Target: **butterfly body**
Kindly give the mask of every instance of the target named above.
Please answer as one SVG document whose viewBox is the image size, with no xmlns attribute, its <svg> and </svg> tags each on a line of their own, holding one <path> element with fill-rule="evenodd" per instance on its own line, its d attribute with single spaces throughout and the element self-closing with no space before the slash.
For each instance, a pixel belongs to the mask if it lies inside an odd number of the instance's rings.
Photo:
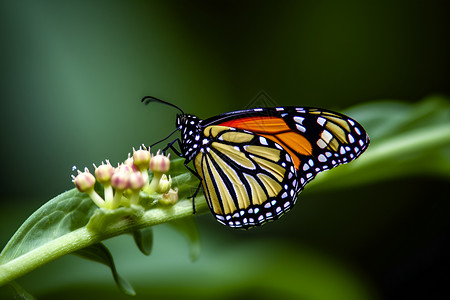
<svg viewBox="0 0 450 300">
<path fill-rule="evenodd" d="M 153 97 L 144 97 L 146 105 L 152 101 L 158 101 L 175 107 L 183 113 L 177 116 L 176 125 L 182 137 L 171 142 L 164 150 L 171 148 L 178 155 L 185 158 L 185 166 L 199 178 L 209 207 L 212 213 L 219 222 L 230 227 L 247 229 L 277 219 L 294 206 L 298 195 L 307 183 L 313 179 L 318 173 L 352 161 L 361 155 L 369 146 L 369 139 L 363 127 L 355 120 L 343 114 L 323 109 L 303 107 L 283 107 L 247 109 L 226 113 L 203 120 L 193 115 L 187 114 L 174 105 Z M 173 146 L 176 141 L 180 147 L 180 151 Z M 192 162 L 194 170 L 187 165 Z"/>
</svg>

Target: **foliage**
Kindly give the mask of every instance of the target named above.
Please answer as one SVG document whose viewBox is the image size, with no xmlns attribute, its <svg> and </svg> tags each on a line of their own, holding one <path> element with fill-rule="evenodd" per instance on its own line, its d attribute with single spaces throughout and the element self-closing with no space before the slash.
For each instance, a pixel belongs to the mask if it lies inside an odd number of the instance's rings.
<svg viewBox="0 0 450 300">
<path fill-rule="evenodd" d="M 190 252 L 191 261 L 199 257 L 199 234 L 192 218 L 184 218 L 192 213 L 192 204 L 188 198 L 198 181 L 185 170 L 181 159 L 173 160 L 174 185 L 180 189 L 180 202 L 171 208 L 159 207 L 147 211 L 130 208 L 121 208 L 112 214 L 96 208 L 88 196 L 74 189 L 61 194 L 44 205 L 26 220 L 4 248 L 0 256 L 0 283 L 4 284 L 10 280 L 6 275 L 11 271 L 8 266 L 19 260 L 33 260 L 33 255 L 43 249 L 49 250 L 49 246 L 62 241 L 73 246 L 64 245 L 57 251 L 44 253 L 54 259 L 64 254 L 73 252 L 79 256 L 107 265 L 111 268 L 115 281 L 121 290 L 128 294 L 134 294 L 134 290 L 128 282 L 118 275 L 115 264 L 109 251 L 101 241 L 123 233 L 131 233 L 138 247 L 143 254 L 148 255 L 152 252 L 153 242 L 153 231 L 147 227 L 165 222 L 186 235 L 191 245 Z M 366 153 L 355 162 L 321 174 L 306 187 L 313 193 L 360 186 L 393 179 L 417 175 L 427 175 L 450 180 L 450 102 L 445 98 L 434 96 L 415 104 L 409 104 L 396 101 L 384 101 L 369 103 L 352 108 L 345 112 L 363 124 L 371 138 L 371 145 Z M 264 262 L 260 269 L 243 271 L 239 264 L 251 264 L 233 258 L 232 252 L 228 253 L 229 257 L 217 259 L 217 267 L 222 275 L 221 282 L 226 282 L 243 280 L 246 285 L 256 287 L 262 284 L 267 289 L 278 289 L 288 297 L 303 296 L 293 285 L 293 281 L 288 279 L 295 275 L 286 270 L 297 268 L 316 268 L 315 264 L 321 265 L 322 270 L 344 274 L 344 270 L 332 263 L 330 268 L 324 265 L 328 258 L 316 257 L 317 261 L 308 266 L 306 260 L 312 256 L 306 251 L 300 261 L 306 265 L 288 265 Z M 265 255 L 270 255 L 270 251 L 289 257 L 299 255 L 281 247 L 276 249 L 257 244 L 247 247 L 236 246 L 241 252 L 240 259 L 253 259 L 256 265 L 264 260 Z M 358 299 L 365 292 L 357 291 L 351 282 L 354 278 L 342 283 L 346 290 L 340 292 L 349 297 L 341 299 Z M 223 287 L 204 275 L 199 275 L 219 294 Z M 201 213 L 207 211 L 204 198 L 198 197 L 196 204 L 197 211 Z M 279 274 L 280 279 L 273 282 L 264 276 L 266 272 L 270 274 Z M 40 265 L 32 262 L 19 276 L 25 274 Z M 157 283 L 164 285 L 170 282 L 160 279 L 151 287 L 158 289 Z M 311 299 L 326 299 L 316 292 Z M 16 291 L 21 290 L 17 283 L 12 283 Z M 141 278 L 136 281 L 145 286 L 145 281 Z M 255 249 L 266 249 L 255 254 Z M 313 286 L 319 282 L 310 282 Z M 363 298 L 371 298 L 365 294 Z M 305 286 L 303 292 L 309 289 Z"/>
</svg>

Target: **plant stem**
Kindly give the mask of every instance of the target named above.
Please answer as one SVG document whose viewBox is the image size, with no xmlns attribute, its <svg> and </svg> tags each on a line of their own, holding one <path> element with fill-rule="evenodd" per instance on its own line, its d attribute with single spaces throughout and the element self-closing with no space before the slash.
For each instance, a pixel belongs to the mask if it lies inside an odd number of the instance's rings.
<svg viewBox="0 0 450 300">
<path fill-rule="evenodd" d="M 130 233 L 140 229 L 159 224 L 186 217 L 193 214 L 192 205 L 192 201 L 186 200 L 169 207 L 155 208 L 147 211 L 143 216 L 136 220 L 128 219 L 124 219 L 107 227 L 104 232 L 95 232 L 83 227 L 64 235 L 41 246 L 0 266 L 0 286 L 1 286 L 55 259 L 104 240 L 124 233 Z M 198 197 L 194 200 L 197 213 L 203 213 L 207 211 L 207 205 L 204 197 Z"/>
<path fill-rule="evenodd" d="M 448 124 L 443 125 L 418 129 L 391 139 L 385 140 L 381 143 L 375 146 L 365 155 L 364 159 L 359 162 L 358 167 L 364 167 L 369 164 L 373 164 L 391 157 L 394 157 L 400 154 L 405 155 L 411 152 L 418 152 L 430 148 L 436 148 L 442 145 L 448 144 L 450 141 L 450 128 Z"/>
</svg>

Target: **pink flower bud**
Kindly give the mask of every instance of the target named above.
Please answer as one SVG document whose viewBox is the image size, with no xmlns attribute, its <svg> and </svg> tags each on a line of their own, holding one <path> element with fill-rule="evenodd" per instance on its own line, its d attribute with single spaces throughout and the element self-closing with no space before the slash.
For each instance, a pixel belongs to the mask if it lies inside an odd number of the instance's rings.
<svg viewBox="0 0 450 300">
<path fill-rule="evenodd" d="M 110 182 L 111 178 L 111 177 L 114 173 L 115 170 L 108 161 L 107 164 L 103 164 L 96 168 L 95 173 L 95 175 L 98 181 L 103 184 L 108 183 Z"/>
<path fill-rule="evenodd" d="M 74 181 L 73 181 L 77 189 L 81 192 L 86 192 L 92 190 L 93 190 L 96 181 L 94 176 L 86 169 L 85 168 L 85 172 L 80 172 L 79 170 L 79 174 L 75 177 Z"/>
<path fill-rule="evenodd" d="M 131 173 L 130 173 L 128 181 L 128 188 L 132 189 L 133 190 L 139 190 L 145 185 L 145 181 L 144 178 L 140 172 L 133 172 Z"/>
<path fill-rule="evenodd" d="M 169 171 L 170 167 L 170 161 L 168 155 L 167 157 L 163 155 L 159 154 L 159 151 L 158 154 L 150 159 L 150 169 L 153 173 L 157 172 L 162 173 Z"/>
<path fill-rule="evenodd" d="M 125 168 L 122 168 L 122 171 L 117 171 L 112 175 L 111 180 L 111 186 L 116 189 L 119 190 L 123 190 L 127 188 L 128 186 L 130 172 L 127 172 L 123 170 Z"/>
<path fill-rule="evenodd" d="M 137 150 L 137 151 L 133 149 L 133 161 L 135 166 L 140 170 L 144 169 L 148 169 L 149 164 L 151 157 L 149 150 L 145 150 L 141 148 L 142 149 Z"/>
</svg>

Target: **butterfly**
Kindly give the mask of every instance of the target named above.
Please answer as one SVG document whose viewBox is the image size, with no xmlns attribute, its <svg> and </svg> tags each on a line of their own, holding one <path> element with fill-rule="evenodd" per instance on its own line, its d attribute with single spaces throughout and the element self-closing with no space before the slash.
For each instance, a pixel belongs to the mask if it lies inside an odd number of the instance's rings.
<svg viewBox="0 0 450 300">
<path fill-rule="evenodd" d="M 185 166 L 200 179 L 209 208 L 217 221 L 229 227 L 248 229 L 277 219 L 293 207 L 299 194 L 307 184 L 319 173 L 349 162 L 360 156 L 367 148 L 370 141 L 365 129 L 355 120 L 343 114 L 324 109 L 305 107 L 284 107 L 247 109 L 226 113 L 203 120 L 191 114 L 186 114 L 177 106 L 154 97 L 148 96 L 142 99 L 143 103 L 159 102 L 175 107 L 181 112 L 176 119 L 176 129 L 163 141 L 177 131 L 181 131 L 181 137 L 171 141 L 164 150 L 171 149 L 179 156 L 185 158 Z M 187 165 L 193 161 L 194 170 Z M 181 150 L 173 147 L 176 142 Z"/>
</svg>

